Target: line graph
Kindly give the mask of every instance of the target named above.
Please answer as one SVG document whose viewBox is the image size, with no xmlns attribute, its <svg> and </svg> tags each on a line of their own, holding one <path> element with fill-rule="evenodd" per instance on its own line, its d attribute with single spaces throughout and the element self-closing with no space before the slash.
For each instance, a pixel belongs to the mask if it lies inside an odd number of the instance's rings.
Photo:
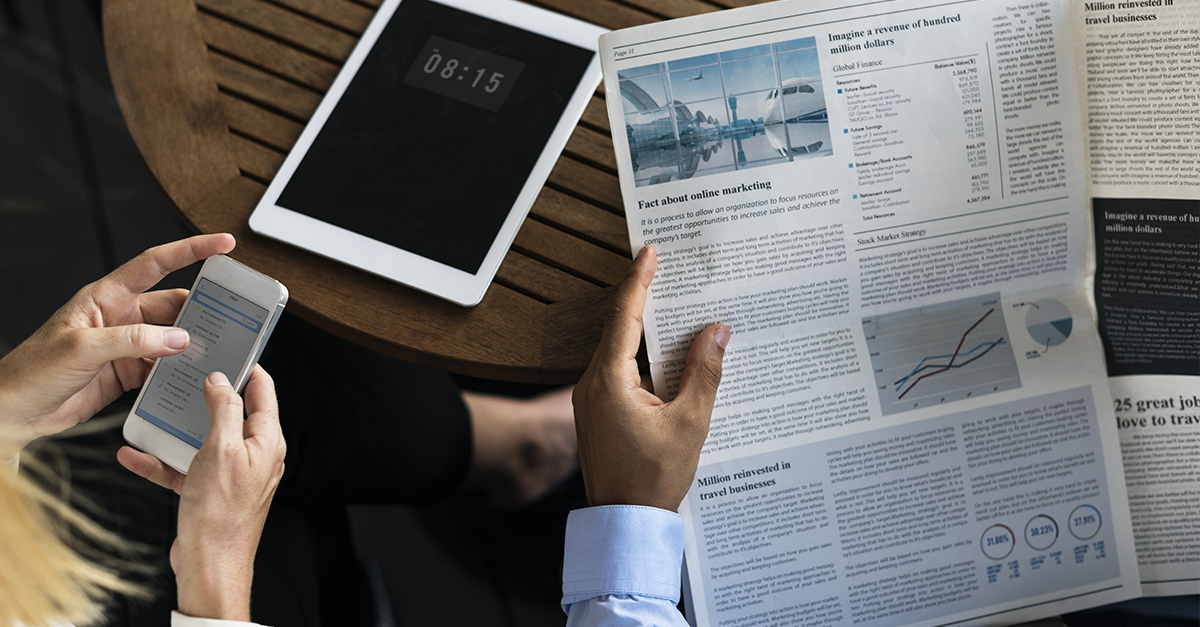
<svg viewBox="0 0 1200 627">
<path fill-rule="evenodd" d="M 1008 343 L 1002 338 L 994 342 L 985 342 L 970 350 L 959 355 L 966 356 L 983 347 L 987 347 L 983 352 L 978 355 L 960 363 L 953 363 L 953 359 L 956 355 L 947 355 L 935 357 L 936 358 L 944 358 L 949 357 L 952 359 L 951 363 L 943 367 L 935 364 L 920 366 L 912 373 L 901 380 L 896 382 L 897 387 L 897 391 L 912 375 L 929 368 L 933 368 L 942 367 L 942 369 L 961 368 L 979 359 L 991 351 L 991 349 L 998 345 L 1002 345 Z"/>
<path fill-rule="evenodd" d="M 1000 293 L 965 299 L 862 319 L 883 412 L 886 415 L 1020 387 L 1020 379 L 1000 305 Z"/>
<path fill-rule="evenodd" d="M 903 399 L 905 395 L 922 380 L 931 376 L 945 372 L 953 368 L 965 366 L 969 362 L 965 362 L 961 364 L 955 365 L 954 362 L 958 355 L 963 343 L 968 335 L 988 317 L 996 310 L 994 308 L 987 310 L 989 311 L 965 332 L 959 342 L 953 354 L 949 355 L 950 361 L 947 365 L 931 373 L 923 375 L 916 380 L 905 392 L 901 393 L 898 399 Z M 922 364 L 930 358 L 922 358 Z M 1003 343 L 1003 338 L 998 341 Z M 948 356 L 942 356 L 938 358 L 944 358 Z"/>
</svg>

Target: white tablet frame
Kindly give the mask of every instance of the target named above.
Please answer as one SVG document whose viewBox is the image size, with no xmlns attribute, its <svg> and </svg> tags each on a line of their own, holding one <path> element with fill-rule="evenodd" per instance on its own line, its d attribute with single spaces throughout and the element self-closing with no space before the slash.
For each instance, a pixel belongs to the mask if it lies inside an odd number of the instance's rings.
<svg viewBox="0 0 1200 627">
<path fill-rule="evenodd" d="M 279 197 L 402 0 L 386 0 L 374 17 L 250 217 L 250 227 L 254 231 L 465 306 L 473 306 L 479 303 L 587 105 L 602 79 L 597 39 L 606 29 L 513 0 L 425 0 L 471 13 L 589 50 L 596 53 L 568 102 L 555 128 L 491 245 L 478 272 L 471 274 L 433 260 L 277 205 Z"/>
</svg>

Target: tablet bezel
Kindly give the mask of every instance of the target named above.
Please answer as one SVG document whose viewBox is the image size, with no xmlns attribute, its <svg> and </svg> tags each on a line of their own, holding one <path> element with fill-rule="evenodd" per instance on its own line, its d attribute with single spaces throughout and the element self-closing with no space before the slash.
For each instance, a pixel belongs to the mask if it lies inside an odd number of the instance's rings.
<svg viewBox="0 0 1200 627">
<path fill-rule="evenodd" d="M 250 217 L 250 226 L 253 231 L 465 306 L 479 304 L 588 103 L 602 79 L 597 41 L 606 29 L 513 0 L 427 0 L 595 52 L 542 151 L 476 273 L 472 274 L 383 242 L 277 205 L 279 198 L 374 45 L 403 0 L 388 0 L 380 7 Z"/>
</svg>

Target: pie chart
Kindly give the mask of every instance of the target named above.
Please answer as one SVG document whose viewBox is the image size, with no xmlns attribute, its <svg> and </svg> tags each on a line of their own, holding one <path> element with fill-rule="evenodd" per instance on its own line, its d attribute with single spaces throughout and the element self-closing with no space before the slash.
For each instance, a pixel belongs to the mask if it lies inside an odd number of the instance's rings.
<svg viewBox="0 0 1200 627">
<path fill-rule="evenodd" d="M 1068 339 L 1073 327 L 1073 319 L 1067 307 L 1055 299 L 1043 299 L 1030 304 L 1025 319 L 1026 328 L 1032 338 L 1039 344 L 1047 348 L 1060 345 Z"/>
</svg>

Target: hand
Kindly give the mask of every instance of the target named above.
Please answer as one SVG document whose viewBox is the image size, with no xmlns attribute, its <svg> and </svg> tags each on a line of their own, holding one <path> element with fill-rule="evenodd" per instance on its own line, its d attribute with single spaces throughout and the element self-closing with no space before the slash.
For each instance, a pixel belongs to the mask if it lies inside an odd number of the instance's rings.
<svg viewBox="0 0 1200 627">
<path fill-rule="evenodd" d="M 724 325 L 711 325 L 698 336 L 689 351 L 677 398 L 667 403 L 641 387 L 636 358 L 643 330 L 642 317 L 648 288 L 656 269 L 656 254 L 649 245 L 641 250 L 619 290 L 599 347 L 573 394 L 582 474 L 590 505 L 631 504 L 677 511 L 695 475 L 703 442 L 706 438 L 720 378 L 725 349 L 731 333 Z"/>
<path fill-rule="evenodd" d="M 83 288 L 28 339 L 0 361 L 0 430 L 20 449 L 34 439 L 59 432 L 84 421 L 116 399 L 123 392 L 143 385 L 153 358 L 184 352 L 190 342 L 187 331 L 158 325 L 172 325 L 187 296 L 187 290 L 172 290 L 144 293 L 171 272 L 215 254 L 226 253 L 234 248 L 234 238 L 226 233 L 189 238 L 150 249 L 107 276 Z"/>
<path fill-rule="evenodd" d="M 118 451 L 118 461 L 130 471 L 180 495 L 177 537 L 169 557 L 177 582 L 179 611 L 192 617 L 248 621 L 254 558 L 272 499 L 283 473 L 286 446 L 280 426 L 274 384 L 263 368 L 256 366 L 245 388 L 245 407 L 248 417 L 243 421 L 243 403 L 222 373 L 214 371 L 205 382 L 205 400 L 210 412 L 211 430 L 191 464 L 186 477 L 149 455 L 125 446 Z"/>
</svg>

